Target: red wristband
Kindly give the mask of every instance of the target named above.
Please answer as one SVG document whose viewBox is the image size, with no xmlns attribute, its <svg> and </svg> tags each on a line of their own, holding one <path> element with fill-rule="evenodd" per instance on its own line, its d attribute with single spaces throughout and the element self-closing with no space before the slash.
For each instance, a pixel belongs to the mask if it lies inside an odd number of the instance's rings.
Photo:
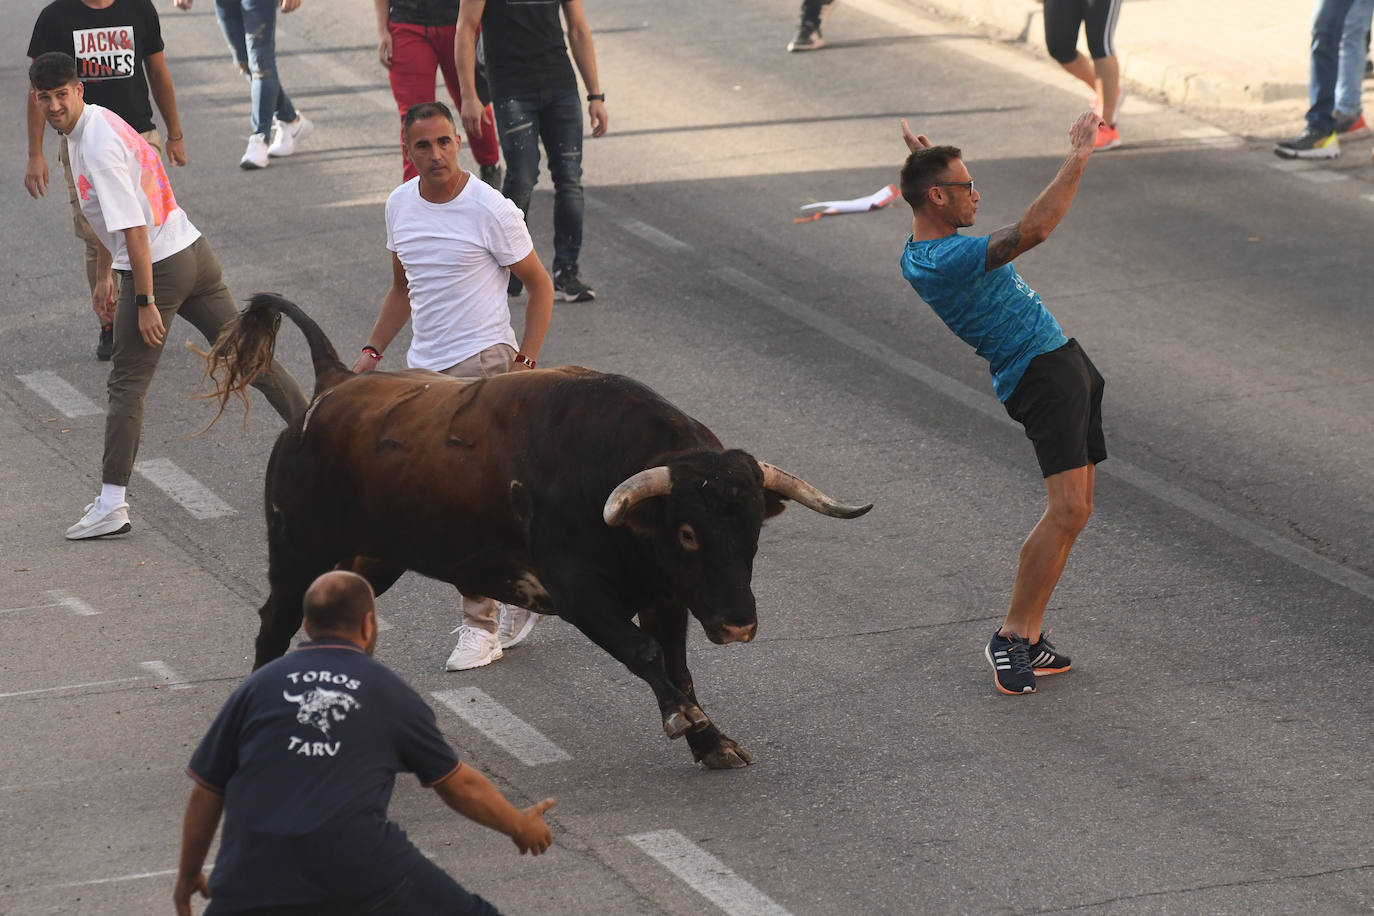
<svg viewBox="0 0 1374 916">
<path fill-rule="evenodd" d="M 381 357 L 381 353 L 375 348 L 369 345 L 363 347 L 361 352 L 370 356 L 376 361 L 380 361 Z"/>
<path fill-rule="evenodd" d="M 517 352 L 513 358 L 513 362 L 523 365 L 531 369 L 535 368 L 535 361 L 522 353 Z"/>
</svg>

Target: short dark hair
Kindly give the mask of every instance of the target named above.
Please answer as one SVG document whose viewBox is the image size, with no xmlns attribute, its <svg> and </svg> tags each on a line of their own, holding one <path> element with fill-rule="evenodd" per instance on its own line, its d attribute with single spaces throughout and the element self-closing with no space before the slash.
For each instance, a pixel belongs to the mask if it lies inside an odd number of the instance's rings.
<svg viewBox="0 0 1374 916">
<path fill-rule="evenodd" d="M 51 90 L 79 82 L 76 61 L 72 56 L 60 51 L 52 51 L 41 54 L 33 60 L 29 69 L 29 77 L 32 88 L 41 91 Z"/>
<path fill-rule="evenodd" d="M 903 197 L 914 210 L 922 210 L 926 197 L 926 193 L 946 170 L 952 161 L 962 158 L 961 151 L 958 147 L 943 145 L 920 149 L 910 154 L 903 165 L 900 175 L 900 190 Z"/>
<path fill-rule="evenodd" d="M 366 579 L 353 572 L 335 570 L 324 574 L 317 578 L 306 591 L 303 601 L 304 618 L 313 634 L 329 633 L 356 634 L 368 612 L 376 610 L 372 588 Z"/>
<path fill-rule="evenodd" d="M 408 130 L 416 121 L 434 117 L 442 117 L 456 128 L 456 123 L 449 108 L 441 102 L 433 101 L 416 104 L 407 109 L 403 122 L 403 134 L 408 141 Z"/>
</svg>

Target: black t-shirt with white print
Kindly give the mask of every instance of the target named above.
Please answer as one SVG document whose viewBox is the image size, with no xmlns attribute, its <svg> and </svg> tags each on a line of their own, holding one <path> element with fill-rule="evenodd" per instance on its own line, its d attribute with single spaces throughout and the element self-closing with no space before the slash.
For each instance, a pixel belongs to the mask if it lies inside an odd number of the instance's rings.
<svg viewBox="0 0 1374 916">
<path fill-rule="evenodd" d="M 55 0 L 40 12 L 32 33 L 28 54 L 31 59 L 53 50 L 67 53 L 76 59 L 79 79 L 84 82 L 84 100 L 112 110 L 142 134 L 154 128 L 152 107 L 143 64 L 145 59 L 164 50 L 159 18 L 151 0 L 116 0 L 105 9 L 92 9 L 79 0 Z"/>
<path fill-rule="evenodd" d="M 568 54 L 560 12 L 563 0 L 486 0 L 481 21 L 487 73 L 493 99 L 498 100 L 550 90 L 577 89 L 578 83 Z"/>
<path fill-rule="evenodd" d="M 421 855 L 386 814 L 397 772 L 413 772 L 426 787 L 445 780 L 459 765 L 457 756 L 440 733 L 432 709 L 398 675 L 347 640 L 325 639 L 306 643 L 253 673 L 230 697 L 192 757 L 187 772 L 202 785 L 225 796 L 220 849 L 210 876 L 211 894 L 221 912 L 264 907 L 358 903 L 397 885 L 418 862 Z"/>
</svg>

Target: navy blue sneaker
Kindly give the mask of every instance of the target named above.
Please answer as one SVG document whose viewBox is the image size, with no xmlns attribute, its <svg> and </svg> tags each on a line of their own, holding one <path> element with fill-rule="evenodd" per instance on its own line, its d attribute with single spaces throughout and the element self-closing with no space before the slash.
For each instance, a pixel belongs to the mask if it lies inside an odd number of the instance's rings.
<svg viewBox="0 0 1374 916">
<path fill-rule="evenodd" d="M 1036 692 L 1036 677 L 1030 661 L 1030 645 L 1027 639 L 1015 636 L 1003 636 L 996 630 L 985 648 L 985 656 L 995 672 L 994 683 L 999 691 L 1008 695 L 1030 694 Z"/>
<path fill-rule="evenodd" d="M 1051 675 L 1069 671 L 1071 667 L 1071 659 L 1060 652 L 1056 648 L 1043 633 L 1037 642 L 1029 646 L 1028 655 L 1035 675 L 1040 676 Z"/>
</svg>

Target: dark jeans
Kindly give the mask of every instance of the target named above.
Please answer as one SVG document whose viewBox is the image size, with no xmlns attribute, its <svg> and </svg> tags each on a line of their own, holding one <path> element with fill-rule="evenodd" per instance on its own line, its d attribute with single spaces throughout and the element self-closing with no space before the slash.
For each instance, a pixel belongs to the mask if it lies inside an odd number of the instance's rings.
<svg viewBox="0 0 1374 916">
<path fill-rule="evenodd" d="M 499 911 L 481 897 L 469 892 L 437 865 L 424 858 L 398 885 L 370 903 L 354 907 L 346 905 L 275 907 L 227 912 L 217 908 L 213 897 L 203 916 L 500 916 Z"/>
<path fill-rule="evenodd" d="M 1309 91 L 1311 102 L 1306 118 L 1309 130 L 1323 136 L 1330 134 L 1334 129 L 1335 123 L 1333 113 L 1339 63 L 1339 52 L 1345 19 L 1353 0 L 1318 0 L 1312 20 L 1312 36 Z"/>
<path fill-rule="evenodd" d="M 806 26 L 816 27 L 820 25 L 823 7 L 828 5 L 834 0 L 802 0 L 801 7 L 801 23 Z"/>
<path fill-rule="evenodd" d="M 503 193 L 528 216 L 529 203 L 538 175 L 541 140 L 548 155 L 548 168 L 554 187 L 554 273 L 577 268 L 581 245 L 584 204 L 582 169 L 583 114 L 579 89 L 571 88 L 510 97 L 494 100 L 494 113 L 506 166 Z"/>
</svg>

